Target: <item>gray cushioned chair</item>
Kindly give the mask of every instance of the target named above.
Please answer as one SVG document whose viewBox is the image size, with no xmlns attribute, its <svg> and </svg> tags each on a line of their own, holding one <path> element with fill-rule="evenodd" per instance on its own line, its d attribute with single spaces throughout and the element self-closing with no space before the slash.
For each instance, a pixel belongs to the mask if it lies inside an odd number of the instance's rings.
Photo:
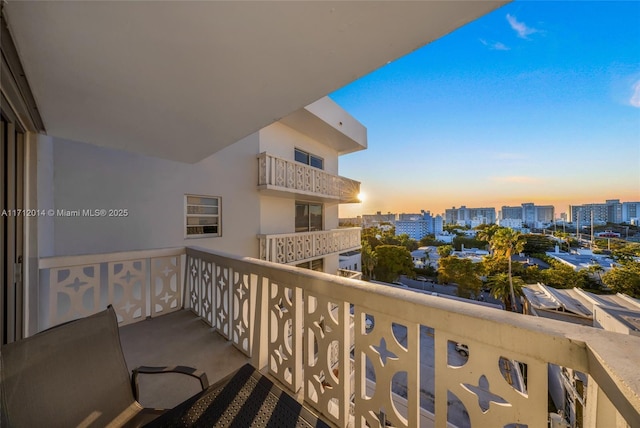
<svg viewBox="0 0 640 428">
<path fill-rule="evenodd" d="M 162 410 L 143 408 L 137 401 L 137 373 L 147 373 L 180 372 L 198 378 L 204 390 L 208 385 L 206 375 L 193 369 L 181 366 L 169 368 L 141 367 L 134 370 L 134 378 L 130 378 L 121 347 L 116 315 L 111 306 L 103 312 L 58 326 L 25 339 L 1 347 L 0 354 L 0 427 L 65 427 L 141 426 L 162 414 Z"/>
</svg>

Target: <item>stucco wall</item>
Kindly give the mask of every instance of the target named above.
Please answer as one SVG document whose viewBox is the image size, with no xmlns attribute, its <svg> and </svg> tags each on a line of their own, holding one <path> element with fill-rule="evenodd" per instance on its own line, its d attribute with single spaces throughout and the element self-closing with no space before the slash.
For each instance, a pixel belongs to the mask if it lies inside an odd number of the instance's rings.
<svg viewBox="0 0 640 428">
<path fill-rule="evenodd" d="M 260 205 L 256 188 L 257 174 L 258 134 L 256 133 L 196 164 L 187 164 L 62 140 L 53 140 L 53 209 L 128 209 L 128 217 L 55 217 L 53 231 L 53 255 L 72 255 L 193 245 L 254 257 L 259 256 L 256 235 L 259 231 Z M 184 193 L 218 196 L 222 197 L 222 236 L 215 238 L 185 239 L 184 224 Z M 45 175 L 49 167 L 44 161 L 40 169 Z"/>
<path fill-rule="evenodd" d="M 324 159 L 324 170 L 331 174 L 338 175 L 338 153 L 334 150 L 281 123 L 275 123 L 264 128 L 260 132 L 260 151 L 268 153 L 278 157 L 290 160 L 294 160 L 294 149 L 298 148 Z"/>
</svg>

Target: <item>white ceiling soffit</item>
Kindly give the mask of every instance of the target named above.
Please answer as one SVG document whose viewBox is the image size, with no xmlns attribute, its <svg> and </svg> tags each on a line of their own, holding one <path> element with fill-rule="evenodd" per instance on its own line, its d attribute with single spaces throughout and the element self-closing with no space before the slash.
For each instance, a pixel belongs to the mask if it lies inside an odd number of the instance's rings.
<svg viewBox="0 0 640 428">
<path fill-rule="evenodd" d="M 122 1 L 10 1 L 5 7 L 7 20 L 48 134 L 53 136 L 185 162 L 196 162 L 370 72 L 493 10 L 508 1 L 281 1 L 172 1 L 164 2 Z"/>
</svg>

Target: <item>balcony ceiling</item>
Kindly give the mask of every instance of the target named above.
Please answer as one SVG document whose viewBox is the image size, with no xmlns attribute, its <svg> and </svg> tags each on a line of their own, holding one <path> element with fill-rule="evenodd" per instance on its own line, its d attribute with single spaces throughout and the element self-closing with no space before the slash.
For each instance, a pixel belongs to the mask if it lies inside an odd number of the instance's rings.
<svg viewBox="0 0 640 428">
<path fill-rule="evenodd" d="M 440 37 L 504 4 L 507 0 L 493 1 L 353 1 L 281 2 L 207 1 L 139 2 L 9 1 L 5 7 L 7 20 L 48 135 L 185 162 L 196 162 L 370 72 Z"/>
</svg>

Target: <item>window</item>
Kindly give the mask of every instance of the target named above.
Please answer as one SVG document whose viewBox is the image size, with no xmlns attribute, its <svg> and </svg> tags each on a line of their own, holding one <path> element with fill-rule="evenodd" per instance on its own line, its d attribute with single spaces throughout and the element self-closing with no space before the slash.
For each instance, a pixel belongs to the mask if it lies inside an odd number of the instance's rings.
<svg viewBox="0 0 640 428">
<path fill-rule="evenodd" d="M 300 232 L 319 231 L 323 230 L 322 205 L 320 204 L 314 204 L 302 202 L 296 202 L 295 209 L 295 231 Z"/>
<path fill-rule="evenodd" d="M 185 225 L 186 237 L 190 238 L 201 237 L 214 237 L 221 236 L 220 219 L 220 198 L 209 196 L 185 195 Z"/>
<path fill-rule="evenodd" d="M 319 169 L 324 169 L 324 163 L 323 159 L 319 157 L 306 152 L 299 149 L 295 149 L 295 161 L 306 164 Z"/>
<path fill-rule="evenodd" d="M 323 264 L 324 259 L 318 259 L 310 261 L 295 265 L 299 268 L 309 269 L 315 271 L 324 272 L 324 262 Z"/>
</svg>

